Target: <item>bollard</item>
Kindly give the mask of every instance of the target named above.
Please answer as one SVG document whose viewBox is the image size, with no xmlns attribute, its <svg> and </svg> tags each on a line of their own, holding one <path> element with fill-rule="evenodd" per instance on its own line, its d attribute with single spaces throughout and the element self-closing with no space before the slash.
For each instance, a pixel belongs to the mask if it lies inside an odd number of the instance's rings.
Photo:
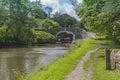
<svg viewBox="0 0 120 80">
<path fill-rule="evenodd" d="M 110 50 L 109 49 L 105 49 L 105 53 L 106 63 L 106 70 L 111 70 L 111 65 L 110 54 Z"/>
</svg>

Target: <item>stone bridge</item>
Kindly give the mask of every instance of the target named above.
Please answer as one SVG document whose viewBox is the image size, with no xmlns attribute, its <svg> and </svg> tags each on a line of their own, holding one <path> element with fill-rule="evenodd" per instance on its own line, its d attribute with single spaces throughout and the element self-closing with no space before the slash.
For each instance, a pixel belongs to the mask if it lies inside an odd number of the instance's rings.
<svg viewBox="0 0 120 80">
<path fill-rule="evenodd" d="M 73 40 L 76 39 L 80 39 L 88 37 L 88 36 L 87 32 L 83 29 L 77 28 L 55 28 L 53 29 L 46 29 L 45 31 L 50 33 L 54 35 L 54 37 L 55 35 L 58 40 L 60 38 L 63 37 L 61 38 L 65 37 L 69 37 Z"/>
</svg>

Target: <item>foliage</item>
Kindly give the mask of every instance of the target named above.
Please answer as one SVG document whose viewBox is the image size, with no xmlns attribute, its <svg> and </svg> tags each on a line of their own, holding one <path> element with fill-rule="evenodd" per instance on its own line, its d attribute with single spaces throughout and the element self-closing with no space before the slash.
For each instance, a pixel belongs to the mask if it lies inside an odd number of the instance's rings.
<svg viewBox="0 0 120 80">
<path fill-rule="evenodd" d="M 27 74 L 16 71 L 13 71 L 18 80 L 27 80 L 27 77 L 30 75 L 27 75 Z"/>
<path fill-rule="evenodd" d="M 51 14 L 53 10 L 51 7 L 47 6 L 46 5 L 45 9 L 47 13 L 49 18 L 50 18 Z"/>
<path fill-rule="evenodd" d="M 5 35 L 6 31 L 6 27 L 5 26 L 1 26 L 3 27 L 0 27 L 0 43 L 3 44 L 5 43 L 5 39 L 6 33 Z"/>
<path fill-rule="evenodd" d="M 28 26 L 26 25 L 27 23 L 28 18 L 27 13 L 28 9 L 27 11 L 26 6 L 25 4 L 29 1 L 25 0 L 7 0 L 3 1 L 0 2 L 2 2 L 1 7 L 2 5 L 3 9 L 0 9 L 4 11 L 5 9 L 5 13 L 0 13 L 0 15 L 4 16 L 5 17 L 4 21 L 1 16 L 0 19 L 1 17 L 1 21 L 3 20 L 4 22 L 1 22 L 1 26 L 5 25 L 6 26 L 6 30 L 5 30 L 6 32 L 2 34 L 5 34 L 5 43 L 8 44 L 13 44 L 11 43 L 16 44 L 27 44 L 31 43 L 31 37 L 33 36 L 27 34 L 30 34 L 30 31 Z"/>
<path fill-rule="evenodd" d="M 60 25 L 60 26 L 65 27 L 73 26 L 76 22 L 77 22 L 75 18 L 72 17 L 67 14 L 62 14 L 56 13 L 53 18 L 53 20 L 57 21 Z"/>
<path fill-rule="evenodd" d="M 95 26 L 97 25 L 96 20 L 98 20 L 98 16 L 102 8 L 105 4 L 105 0 L 84 0 L 81 6 L 77 9 L 77 13 L 81 18 L 81 20 L 88 29 L 90 30 Z"/>
<path fill-rule="evenodd" d="M 71 43 L 72 46 L 70 46 L 69 51 L 69 52 L 77 48 L 80 48 L 82 43 L 82 40 L 76 40 L 72 41 L 72 45 Z"/>
<path fill-rule="evenodd" d="M 80 3 L 76 0 L 69 0 L 74 7 L 75 8 L 79 7 Z"/>
<path fill-rule="evenodd" d="M 30 18 L 31 17 L 34 17 L 38 19 L 45 19 L 47 16 L 47 14 L 43 11 L 42 6 L 40 2 L 41 1 L 37 1 L 29 3 L 27 7 L 28 7 L 29 13 Z"/>
<path fill-rule="evenodd" d="M 35 37 L 33 36 L 32 32 L 30 30 L 26 30 L 26 31 L 25 30 L 23 31 L 24 32 L 24 35 L 19 35 L 17 38 L 15 33 L 15 31 L 12 30 L 7 30 L 7 27 L 6 26 L 2 26 L 0 27 L 0 45 L 26 45 L 27 44 L 28 45 L 29 44 L 30 45 L 33 42 L 33 38 Z M 31 35 L 31 37 L 29 35 Z M 24 31 L 25 31 L 25 32 Z"/>
<path fill-rule="evenodd" d="M 109 36 L 107 37 L 118 43 L 119 41 L 120 43 L 119 39 L 120 41 L 119 36 L 120 27 L 119 29 L 120 22 L 119 14 L 120 6 L 119 8 L 120 2 L 120 1 L 115 1 L 117 2 L 112 1 L 108 0 L 110 1 L 107 1 L 105 5 L 102 9 L 101 12 L 98 17 L 98 21 L 97 22 L 99 21 L 100 29 L 101 27 L 101 33 L 103 33 Z M 95 28 L 97 28 L 96 26 Z M 112 5 L 114 6 L 111 6 Z"/>
<path fill-rule="evenodd" d="M 119 29 L 120 24 L 120 1 L 118 0 L 113 0 L 115 1 L 111 0 L 84 0 L 82 5 L 77 10 L 77 14 L 81 17 L 81 21 L 85 23 L 84 24 L 88 29 L 98 33 L 107 35 L 108 37 L 109 38 L 118 43 L 119 42 L 120 44 L 120 35 L 119 37 L 120 33 L 119 34 L 120 28 Z"/>
<path fill-rule="evenodd" d="M 76 21 L 75 25 L 74 23 L 72 27 L 76 27 L 81 28 L 86 30 L 85 26 L 84 28 L 84 23 L 81 21 Z"/>
<path fill-rule="evenodd" d="M 34 37 L 35 37 L 32 33 L 31 28 L 38 26 L 36 22 L 36 19 L 43 19 L 47 17 L 47 15 L 42 9 L 42 4 L 41 6 L 40 1 L 30 2 L 30 0 L 0 0 L 0 28 L 1 33 L 0 36 L 1 40 L 0 38 L 0 44 L 3 45 L 12 45 L 17 44 L 21 45 L 26 44 L 24 45 L 32 44 L 34 41 Z"/>
<path fill-rule="evenodd" d="M 52 34 L 42 31 L 38 29 L 32 29 L 32 31 L 35 37 L 35 42 L 38 43 L 43 43 L 41 44 L 46 43 L 55 43 L 56 39 Z"/>
<path fill-rule="evenodd" d="M 46 29 L 50 29 L 59 27 L 59 24 L 57 22 L 47 18 L 47 19 L 40 20 L 41 27 L 39 28 Z"/>
</svg>

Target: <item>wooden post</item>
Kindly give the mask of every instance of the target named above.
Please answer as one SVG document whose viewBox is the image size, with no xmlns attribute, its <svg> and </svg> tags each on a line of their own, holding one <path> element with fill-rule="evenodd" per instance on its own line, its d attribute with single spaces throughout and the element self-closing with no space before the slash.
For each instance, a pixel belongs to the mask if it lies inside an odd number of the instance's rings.
<svg viewBox="0 0 120 80">
<path fill-rule="evenodd" d="M 109 49 L 105 49 L 106 62 L 106 70 L 111 70 L 111 65 L 110 54 L 110 50 Z"/>
<path fill-rule="evenodd" d="M 103 48 L 105 49 L 105 53 L 106 65 L 106 70 L 111 70 L 111 62 L 110 55 L 110 51 L 106 43 L 102 43 Z"/>
</svg>

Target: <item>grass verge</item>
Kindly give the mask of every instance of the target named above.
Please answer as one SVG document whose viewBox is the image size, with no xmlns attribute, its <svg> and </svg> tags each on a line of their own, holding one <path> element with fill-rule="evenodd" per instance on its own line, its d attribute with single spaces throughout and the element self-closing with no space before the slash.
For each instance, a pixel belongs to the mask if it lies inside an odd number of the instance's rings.
<svg viewBox="0 0 120 80">
<path fill-rule="evenodd" d="M 97 55 L 98 49 L 96 52 L 92 53 L 91 54 L 89 59 L 85 62 L 83 66 L 84 70 L 87 70 L 90 65 L 94 60 L 96 53 Z"/>
<path fill-rule="evenodd" d="M 74 41 L 72 44 L 71 48 L 70 46 L 70 51 L 68 52 L 69 53 L 55 60 L 46 66 L 45 66 L 42 68 L 41 68 L 36 72 L 30 75 L 29 76 L 26 80 L 63 80 L 65 79 L 67 74 L 75 67 L 79 60 L 86 52 L 99 46 L 101 44 L 95 40 L 94 40 L 90 38 L 86 38 L 86 39 Z M 77 44 L 79 43 L 80 45 Z"/>
<path fill-rule="evenodd" d="M 98 59 L 96 63 L 93 67 L 93 79 L 91 80 L 120 80 L 120 74 L 115 70 L 106 70 L 105 61 L 105 57 L 104 50 L 101 49 L 101 51 L 100 49 L 98 53 L 99 55 Z"/>
</svg>

